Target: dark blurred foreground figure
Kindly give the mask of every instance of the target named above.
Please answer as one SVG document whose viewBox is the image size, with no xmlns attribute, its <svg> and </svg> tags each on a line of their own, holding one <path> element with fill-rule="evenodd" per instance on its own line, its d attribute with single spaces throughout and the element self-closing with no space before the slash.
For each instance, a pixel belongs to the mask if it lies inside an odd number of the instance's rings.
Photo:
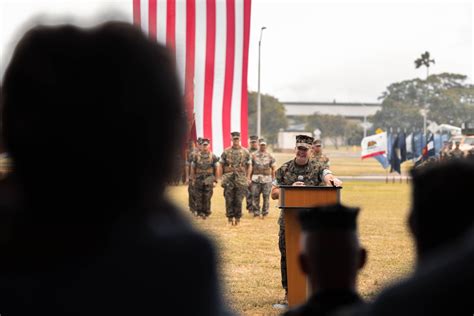
<svg viewBox="0 0 474 316">
<path fill-rule="evenodd" d="M 366 261 L 366 250 L 360 247 L 357 235 L 356 222 L 359 208 L 349 208 L 338 204 L 302 211 L 299 215 L 303 233 L 302 240 L 302 251 L 300 255 L 300 263 L 302 270 L 307 274 L 312 295 L 305 304 L 288 311 L 283 315 L 288 316 L 313 316 L 330 315 L 339 309 L 362 303 L 362 300 L 356 291 L 356 282 L 358 270 L 362 268 Z"/>
<path fill-rule="evenodd" d="M 342 313 L 337 315 L 366 315 L 396 316 L 403 315 L 411 316 L 430 315 L 471 315 L 474 308 L 474 230 L 472 230 L 462 241 L 453 243 L 448 247 L 443 247 L 430 256 L 430 259 L 419 264 L 413 276 L 383 291 L 372 304 L 368 305 L 354 313 Z"/>
<path fill-rule="evenodd" d="M 418 259 L 415 271 L 409 278 L 383 291 L 373 303 L 358 311 L 354 315 L 471 315 L 474 310 L 474 217 L 472 197 L 472 182 L 474 178 L 474 161 L 458 159 L 412 170 L 413 181 L 412 208 L 409 218 L 409 225 L 415 240 Z"/>
<path fill-rule="evenodd" d="M 209 240 L 192 229 L 164 197 L 165 183 L 170 179 L 174 158 L 184 134 L 184 113 L 172 59 L 165 48 L 149 40 L 137 29 L 128 24 L 112 22 L 90 29 L 82 29 L 69 25 L 52 27 L 38 26 L 26 33 L 17 46 L 4 78 L 3 94 L 4 116 L 3 126 L 7 149 L 13 158 L 18 189 L 23 199 L 6 242 L 0 248 L 0 313 L 5 315 L 218 315 L 223 309 L 216 276 L 216 256 Z"/>
<path fill-rule="evenodd" d="M 412 206 L 408 220 L 409 226 L 415 241 L 418 261 L 423 261 L 425 257 L 438 248 L 453 243 L 466 233 L 474 224 L 474 213 L 472 209 L 473 184 L 474 176 L 474 161 L 466 159 L 458 159 L 431 165 L 421 168 L 413 169 L 412 174 L 413 181 Z"/>
</svg>

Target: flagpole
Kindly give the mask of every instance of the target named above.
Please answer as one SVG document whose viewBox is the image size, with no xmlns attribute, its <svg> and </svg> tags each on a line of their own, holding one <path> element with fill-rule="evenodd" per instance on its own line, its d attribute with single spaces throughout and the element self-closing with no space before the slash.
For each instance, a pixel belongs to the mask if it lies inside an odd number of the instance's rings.
<svg viewBox="0 0 474 316">
<path fill-rule="evenodd" d="M 257 105 L 257 136 L 261 138 L 261 102 L 260 81 L 260 77 L 261 79 L 260 73 L 261 65 L 260 67 L 261 55 L 261 45 L 263 32 L 266 28 L 267 27 L 263 27 L 261 28 L 260 37 L 258 51 L 258 84 Z"/>
</svg>

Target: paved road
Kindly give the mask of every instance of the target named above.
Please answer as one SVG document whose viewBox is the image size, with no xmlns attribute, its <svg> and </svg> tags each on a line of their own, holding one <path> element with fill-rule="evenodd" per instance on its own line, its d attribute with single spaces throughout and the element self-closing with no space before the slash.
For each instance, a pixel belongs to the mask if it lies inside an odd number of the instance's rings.
<svg viewBox="0 0 474 316">
<path fill-rule="evenodd" d="M 411 177 L 405 176 L 388 176 L 388 179 L 386 176 L 337 176 L 340 180 L 345 181 L 377 181 L 384 182 L 388 180 L 388 182 L 400 182 L 400 179 L 404 182 L 410 181 Z"/>
</svg>

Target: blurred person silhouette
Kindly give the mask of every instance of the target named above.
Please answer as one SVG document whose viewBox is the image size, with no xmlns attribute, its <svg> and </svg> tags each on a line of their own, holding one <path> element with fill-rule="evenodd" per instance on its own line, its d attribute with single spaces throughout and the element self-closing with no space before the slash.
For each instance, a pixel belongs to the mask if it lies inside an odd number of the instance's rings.
<svg viewBox="0 0 474 316">
<path fill-rule="evenodd" d="M 381 292 L 374 302 L 357 311 L 353 315 L 471 315 L 474 310 L 474 214 L 472 210 L 473 204 L 471 200 L 472 188 L 471 184 L 474 177 L 474 161 L 465 160 L 453 160 L 412 170 L 413 183 L 412 206 L 408 221 L 415 241 L 417 256 L 417 261 L 415 271 L 411 276 Z"/>
<path fill-rule="evenodd" d="M 474 165 L 472 161 L 465 159 L 432 164 L 422 168 L 418 168 L 411 171 L 413 180 L 412 205 L 408 220 L 408 224 L 414 238 L 418 261 L 423 261 L 432 251 L 455 241 L 468 231 L 474 223 L 474 212 L 466 211 L 466 201 L 470 199 L 472 192 L 472 182 L 474 178 Z"/>
<path fill-rule="evenodd" d="M 366 264 L 366 250 L 360 246 L 357 234 L 357 227 L 356 222 L 359 209 L 348 207 L 338 204 L 300 211 L 299 218 L 303 232 L 302 239 L 302 248 L 299 258 L 301 270 L 308 276 L 309 286 L 312 294 L 306 303 L 286 312 L 284 316 L 329 315 L 341 308 L 364 303 L 356 291 L 356 283 L 358 271 Z"/>
<path fill-rule="evenodd" d="M 149 40 L 140 30 L 126 23 L 110 22 L 86 29 L 66 25 L 33 27 L 20 39 L 5 73 L 3 84 L 3 130 L 7 149 L 13 159 L 19 192 L 23 198 L 13 222 L 7 244 L 2 245 L 0 264 L 0 312 L 4 315 L 217 315 L 225 312 L 217 279 L 216 254 L 209 239 L 194 230 L 164 196 L 165 184 L 170 180 L 175 157 L 184 138 L 185 114 L 173 59 L 165 47 Z"/>
</svg>

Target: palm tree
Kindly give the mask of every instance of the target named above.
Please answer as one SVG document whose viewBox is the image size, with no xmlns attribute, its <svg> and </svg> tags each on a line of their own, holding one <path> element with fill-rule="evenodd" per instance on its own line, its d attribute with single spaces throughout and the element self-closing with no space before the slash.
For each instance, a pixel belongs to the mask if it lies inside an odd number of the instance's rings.
<svg viewBox="0 0 474 316">
<path fill-rule="evenodd" d="M 421 57 L 415 60 L 415 65 L 416 69 L 420 68 L 421 66 L 425 66 L 427 70 L 427 75 L 426 79 L 428 79 L 429 75 L 429 68 L 431 63 L 434 64 L 435 64 L 435 60 L 434 59 L 430 59 L 430 54 L 427 50 L 425 53 L 421 54 Z"/>
</svg>

